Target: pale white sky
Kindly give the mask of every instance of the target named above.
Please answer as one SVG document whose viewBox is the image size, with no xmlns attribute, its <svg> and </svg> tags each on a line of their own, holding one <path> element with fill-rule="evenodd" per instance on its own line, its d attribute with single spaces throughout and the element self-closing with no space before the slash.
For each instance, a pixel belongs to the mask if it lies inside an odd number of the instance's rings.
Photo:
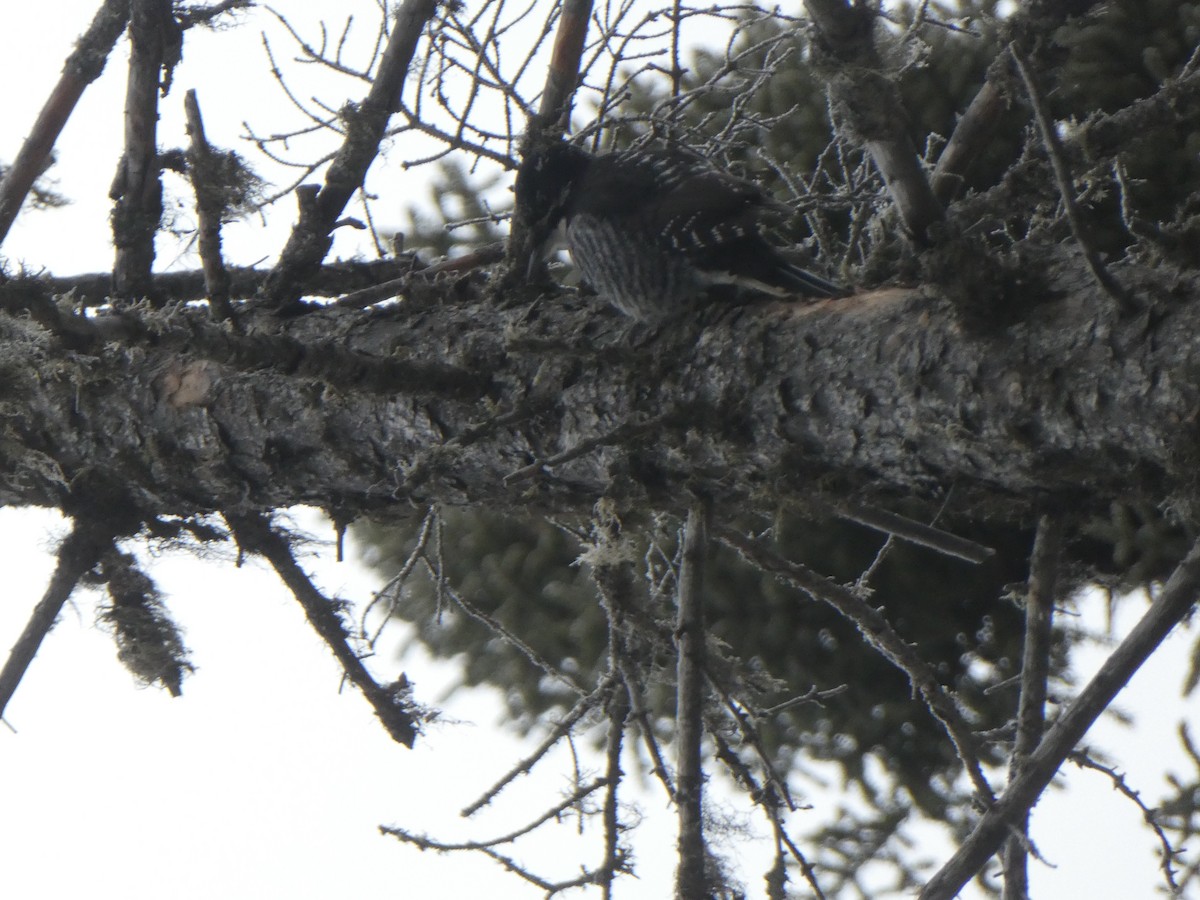
<svg viewBox="0 0 1200 900">
<path fill-rule="evenodd" d="M 138 688 L 117 661 L 110 638 L 94 629 L 95 597 L 79 594 L 47 641 L 6 713 L 17 734 L 0 727 L 0 886 L 13 898 L 311 898 L 532 898 L 541 893 L 486 861 L 418 853 L 378 834 L 377 825 L 394 823 L 442 837 L 481 837 L 504 832 L 567 789 L 568 764 L 560 758 L 510 790 L 480 827 L 465 830 L 457 812 L 529 748 L 496 729 L 500 701 L 484 690 L 456 697 L 447 714 L 459 723 L 438 726 L 410 752 L 391 742 L 355 689 L 339 690 L 339 669 L 304 621 L 302 612 L 265 566 L 170 556 L 151 564 L 199 668 L 176 701 L 160 691 Z M 1034 839 L 1056 869 L 1033 865 L 1035 897 L 1124 900 L 1147 896 L 1156 883 L 1154 845 L 1134 810 L 1097 775 L 1067 769 L 1068 792 L 1053 792 L 1035 811 Z M 9 259 L 62 274 L 109 268 L 106 194 L 119 151 L 125 48 L 121 45 L 101 82 L 90 88 L 59 144 L 58 189 L 76 201 L 69 209 L 21 217 L 4 250 Z M 182 143 L 181 101 L 187 87 L 198 89 L 211 141 L 234 146 L 244 118 L 266 131 L 283 103 L 264 74 L 258 25 L 189 42 L 163 117 L 162 145 Z M 61 0 L 50 17 L 42 4 L 13 4 L 0 37 L 0 82 L 6 86 L 0 158 L 9 161 L 99 0 Z M 1111 748 L 1149 801 L 1160 795 L 1164 768 L 1187 772 L 1173 730 L 1181 711 L 1200 724 L 1195 702 L 1177 699 L 1191 638 L 1177 634 L 1119 701 L 1140 716 L 1135 732 L 1105 721 L 1088 740 Z M 0 509 L 0 545 L 6 565 L 5 600 L 0 606 L 0 653 L 12 644 L 45 586 L 55 539 L 66 531 L 55 513 Z M 669 897 L 674 827 L 660 795 L 650 790 L 638 801 L 646 821 L 637 841 L 640 879 L 624 882 L 617 896 L 639 900 Z M 598 858 L 598 847 L 565 822 L 535 848 L 522 849 L 548 875 L 565 878 Z M 225 234 L 230 261 L 245 265 L 277 251 L 294 208 L 286 203 L 270 229 L 252 223 Z M 369 598 L 376 579 L 353 562 L 336 564 L 328 550 L 307 562 L 325 587 L 359 603 Z M 413 657 L 403 663 L 421 698 L 435 701 L 454 675 L 448 667 Z M 762 847 L 742 845 L 751 896 L 761 896 Z M 293 0 L 280 6 L 299 21 L 331 6 L 316 0 Z M 384 656 L 370 662 L 379 678 L 392 679 L 400 665 Z M 924 855 L 942 860 L 950 849 L 932 834 Z M 1099 663 L 1098 653 L 1079 661 L 1081 674 Z M 319 531 L 315 516 L 300 513 L 301 522 Z M 409 198 L 397 189 L 396 210 Z"/>
</svg>

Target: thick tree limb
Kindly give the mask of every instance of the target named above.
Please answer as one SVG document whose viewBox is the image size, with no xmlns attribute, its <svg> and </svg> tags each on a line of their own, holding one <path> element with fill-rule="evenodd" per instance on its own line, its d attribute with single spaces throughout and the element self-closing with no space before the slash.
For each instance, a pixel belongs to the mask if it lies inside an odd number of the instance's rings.
<svg viewBox="0 0 1200 900">
<path fill-rule="evenodd" d="M 54 144 L 87 86 L 99 77 L 116 42 L 124 30 L 129 17 L 130 0 L 106 0 L 97 12 L 90 25 L 65 63 L 61 77 L 45 103 L 30 133 L 0 184 L 0 245 L 4 241 L 24 201 L 36 180 L 49 163 Z"/>
<path fill-rule="evenodd" d="M 139 507 L 163 514 L 346 503 L 362 514 L 403 515 L 409 501 L 585 510 L 602 495 L 674 509 L 690 486 L 704 490 L 718 506 L 801 501 L 819 491 L 868 501 L 885 494 L 923 495 L 956 483 L 951 513 L 1028 516 L 1031 497 L 1051 496 L 1081 511 L 1103 509 L 1115 497 L 1194 502 L 1195 414 L 1200 407 L 1200 304 L 1183 302 L 1198 286 L 1180 278 L 1153 320 L 1110 321 L 1077 258 L 1050 262 L 1047 289 L 1063 297 L 1036 310 L 1028 322 L 986 337 L 962 333 L 947 301 L 895 290 L 814 306 L 759 304 L 631 344 L 625 324 L 566 292 L 523 308 L 467 299 L 436 307 L 398 305 L 371 313 L 329 308 L 287 321 L 247 313 L 245 335 L 230 335 L 197 310 L 99 315 L 84 322 L 91 344 L 53 325 L 0 331 L 1 359 L 54 359 L 55 378 L 14 361 L 0 371 L 25 413 L 8 421 L 0 503 L 58 506 L 62 482 L 95 465 L 138 494 Z M 612 442 L 596 441 L 627 423 L 654 420 L 659 425 Z M 565 459 L 531 479 L 505 480 L 537 459 Z M 1159 274 L 1128 271 L 1152 295 Z M 131 353 L 103 352 L 114 341 Z"/>
<path fill-rule="evenodd" d="M 1013 827 L 1019 827 L 1023 817 L 1036 802 L 1064 761 L 1093 724 L 1176 625 L 1192 612 L 1200 595 L 1200 542 L 1197 542 L 1169 579 L 1150 608 L 1079 695 L 1066 709 L 1046 734 L 1035 751 L 1026 758 L 1020 774 L 1009 786 L 1002 796 L 982 817 L 969 837 L 927 884 L 919 896 L 919 900 L 952 900 L 1001 847 Z"/>
</svg>

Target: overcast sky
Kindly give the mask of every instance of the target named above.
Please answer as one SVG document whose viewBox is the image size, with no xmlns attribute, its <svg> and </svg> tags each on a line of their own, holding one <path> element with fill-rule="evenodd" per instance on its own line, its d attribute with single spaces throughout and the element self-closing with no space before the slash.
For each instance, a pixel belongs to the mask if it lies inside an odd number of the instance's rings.
<svg viewBox="0 0 1200 900">
<path fill-rule="evenodd" d="M 151 564 L 198 664 L 180 699 L 137 686 L 117 661 L 110 638 L 94 629 L 95 597 L 79 594 L 44 645 L 6 714 L 16 734 L 0 726 L 0 892 L 12 898 L 115 897 L 132 899 L 237 897 L 532 898 L 541 894 L 488 861 L 420 854 L 378 834 L 378 824 L 396 824 L 446 837 L 483 837 L 504 832 L 567 789 L 568 762 L 554 759 L 508 792 L 481 826 L 466 831 L 457 813 L 528 748 L 498 729 L 499 699 L 484 690 L 456 696 L 447 713 L 454 723 L 435 727 L 411 752 L 391 742 L 355 689 L 339 691 L 340 671 L 293 601 L 264 566 L 170 555 Z M 8 259 L 61 275 L 109 268 L 107 188 L 119 153 L 125 50 L 123 42 L 101 81 L 90 89 L 60 142 L 56 187 L 74 201 L 69 209 L 22 216 L 4 249 Z M 1154 848 L 1135 811 L 1097 775 L 1069 770 L 1070 791 L 1052 793 L 1034 813 L 1034 838 L 1055 869 L 1033 864 L 1036 897 L 1124 900 L 1146 896 L 1156 882 Z M 236 146 L 243 118 L 269 124 L 283 102 L 264 72 L 258 25 L 190 42 L 163 114 L 163 145 L 179 145 L 183 91 L 197 88 L 213 143 Z M 46 4 L 9 4 L 0 36 L 0 84 L 4 84 L 5 128 L 0 137 L 0 160 L 10 160 L 99 0 L 60 0 L 48 16 Z M 1191 638 L 1178 634 L 1118 702 L 1140 716 L 1136 732 L 1105 721 L 1088 740 L 1111 748 L 1150 801 L 1162 792 L 1164 767 L 1187 773 L 1173 731 L 1181 709 L 1197 722 L 1195 703 L 1178 700 Z M 64 522 L 46 511 L 0 510 L 0 546 L 6 570 L 4 603 L 0 604 L 0 651 L 11 645 L 44 588 Z M 646 821 L 637 844 L 640 879 L 624 882 L 617 896 L 639 900 L 669 897 L 674 827 L 660 795 L 649 789 L 639 802 Z M 549 877 L 566 877 L 599 857 L 594 835 L 581 839 L 566 821 L 529 854 Z M 326 588 L 358 603 L 368 599 L 377 580 L 353 561 L 337 565 L 329 548 L 305 561 Z M 246 265 L 277 251 L 292 214 L 290 206 L 268 230 L 253 222 L 226 234 L 230 261 Z M 454 671 L 413 656 L 402 663 L 422 699 L 435 702 Z M 760 896 L 763 847 L 744 844 L 729 851 L 746 856 L 752 896 Z M 298 20 L 332 4 L 298 0 L 280 5 Z M 393 678 L 401 664 L 383 655 L 370 662 L 381 680 Z M 924 855 L 939 861 L 951 849 L 932 835 Z M 314 515 L 300 514 L 301 522 L 328 539 L 332 534 Z M 1079 661 L 1083 675 L 1101 659 L 1094 652 Z M 1126 626 L 1143 602 L 1126 603 Z M 163 264 L 194 265 L 178 256 Z"/>
</svg>

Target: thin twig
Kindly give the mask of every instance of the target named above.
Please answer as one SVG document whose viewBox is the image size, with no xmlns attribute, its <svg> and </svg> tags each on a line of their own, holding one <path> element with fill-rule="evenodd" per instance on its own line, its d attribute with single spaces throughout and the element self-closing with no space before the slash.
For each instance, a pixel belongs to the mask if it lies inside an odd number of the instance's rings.
<svg viewBox="0 0 1200 900">
<path fill-rule="evenodd" d="M 716 728 L 710 728 L 709 733 L 716 746 L 716 757 L 724 762 L 744 791 L 764 812 L 770 822 L 779 847 L 786 847 L 800 866 L 803 875 L 814 893 L 815 900 L 826 900 L 826 896 L 817 880 L 815 871 L 805 855 L 796 845 L 784 829 L 780 812 L 781 801 L 772 785 L 763 786 L 759 784 L 748 767 L 744 764 L 734 749 Z"/>
<path fill-rule="evenodd" d="M 381 827 L 381 832 L 395 836 L 424 849 L 432 849 L 442 852 L 466 850 L 478 850 L 512 843 L 519 838 L 532 832 L 548 821 L 556 820 L 566 811 L 577 805 L 596 791 L 609 784 L 608 778 L 600 778 L 580 786 L 559 803 L 531 821 L 505 834 L 486 840 L 455 843 L 439 842 L 421 835 L 416 835 L 398 827 Z"/>
<path fill-rule="evenodd" d="M 799 564 L 786 559 L 731 529 L 721 529 L 720 538 L 753 564 L 786 579 L 813 598 L 827 604 L 854 623 L 866 640 L 907 676 L 914 689 L 920 693 L 930 711 L 941 723 L 951 739 L 973 785 L 979 802 L 986 808 L 992 802 L 993 794 L 980 765 L 974 736 L 957 704 L 941 685 L 931 667 L 895 631 L 882 614 L 848 589 Z"/>
<path fill-rule="evenodd" d="M 342 307 L 361 308 L 402 295 L 416 281 L 428 281 L 441 274 L 460 274 L 502 260 L 504 252 L 503 243 L 493 243 L 465 254 L 424 267 L 415 269 L 412 273 L 383 283 L 346 294 L 336 300 L 335 305 Z"/>
<path fill-rule="evenodd" d="M 834 511 L 839 517 L 947 555 L 978 564 L 985 562 L 995 555 L 995 549 L 886 510 L 865 507 L 857 504 L 844 504 Z"/>
<path fill-rule="evenodd" d="M 520 775 L 530 773 L 535 765 L 561 740 L 569 734 L 583 717 L 604 702 L 614 683 L 611 674 L 598 685 L 596 689 L 578 701 L 573 708 L 556 723 L 550 734 L 529 754 L 513 766 L 490 788 L 475 801 L 463 809 L 460 814 L 464 817 L 470 817 L 487 805 L 506 787 Z"/>
<path fill-rule="evenodd" d="M 655 416 L 639 422 L 624 422 L 608 432 L 582 441 L 566 450 L 545 459 L 538 460 L 504 476 L 505 485 L 526 479 L 546 470 L 581 457 L 600 447 L 620 444 L 646 433 L 657 429 L 665 419 L 665 416 Z"/>
<path fill-rule="evenodd" d="M 1088 225 L 1079 209 L 1074 193 L 1071 177 L 1064 160 L 1062 144 L 1046 110 L 1036 83 L 1014 44 L 1010 44 L 1009 49 L 1017 69 L 1024 83 L 1046 151 L 1048 155 L 1072 233 L 1083 254 L 1087 265 L 1098 285 L 1115 300 L 1121 312 L 1134 313 L 1142 308 L 1135 297 L 1108 271 L 1095 248 Z"/>
<path fill-rule="evenodd" d="M 1158 821 L 1155 810 L 1146 805 L 1138 791 L 1129 786 L 1123 773 L 1117 771 L 1094 760 L 1085 752 L 1080 751 L 1070 754 L 1070 760 L 1079 767 L 1100 772 L 1108 776 L 1113 788 L 1135 804 L 1141 812 L 1144 821 L 1154 832 L 1160 843 L 1160 867 L 1163 872 L 1170 896 L 1181 896 L 1181 886 L 1177 881 L 1172 862 L 1182 855 L 1182 851 L 1176 850 L 1171 844 L 1164 830 Z"/>
</svg>

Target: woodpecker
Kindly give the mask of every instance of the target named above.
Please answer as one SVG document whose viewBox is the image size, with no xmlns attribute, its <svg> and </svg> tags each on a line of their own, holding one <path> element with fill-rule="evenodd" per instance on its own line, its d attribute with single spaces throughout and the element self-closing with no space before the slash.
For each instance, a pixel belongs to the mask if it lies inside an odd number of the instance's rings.
<svg viewBox="0 0 1200 900">
<path fill-rule="evenodd" d="M 678 149 L 637 150 L 595 155 L 566 142 L 554 142 L 528 153 L 519 171 L 515 188 L 518 215 L 522 215 L 538 248 L 544 247 L 555 230 L 562 224 L 573 262 L 593 289 L 624 313 L 639 320 L 657 322 L 689 310 L 717 285 L 731 285 L 778 296 L 834 297 L 845 293 L 836 285 L 794 265 L 762 236 L 758 219 L 767 209 L 786 209 L 768 199 L 759 187 L 715 168 L 700 156 Z"/>
</svg>

